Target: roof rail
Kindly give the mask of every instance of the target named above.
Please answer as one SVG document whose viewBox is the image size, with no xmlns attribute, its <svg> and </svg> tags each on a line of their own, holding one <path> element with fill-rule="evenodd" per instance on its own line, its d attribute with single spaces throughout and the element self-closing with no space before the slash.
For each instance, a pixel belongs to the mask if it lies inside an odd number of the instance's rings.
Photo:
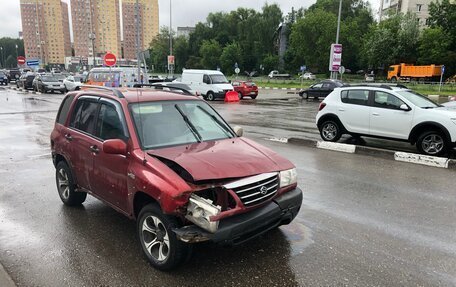
<svg viewBox="0 0 456 287">
<path fill-rule="evenodd" d="M 182 88 L 174 86 L 170 86 L 164 85 L 160 83 L 154 84 L 141 84 L 137 83 L 132 86 L 135 88 L 142 88 L 144 87 L 153 88 L 157 90 L 164 90 L 164 88 L 168 88 L 172 93 L 173 91 L 174 90 L 181 91 L 185 94 L 194 96 L 193 95 L 189 90 Z"/>
<path fill-rule="evenodd" d="M 392 90 L 394 86 L 395 87 L 400 88 L 407 89 L 409 88 L 402 84 L 398 84 L 380 83 L 356 83 L 352 84 L 348 84 L 345 86 L 343 87 L 375 87 L 387 89 Z"/>
<path fill-rule="evenodd" d="M 101 90 L 110 91 L 116 96 L 119 98 L 124 98 L 124 97 L 123 93 L 118 90 L 119 89 L 109 87 L 93 85 L 82 85 L 81 88 L 97 89 Z"/>
</svg>

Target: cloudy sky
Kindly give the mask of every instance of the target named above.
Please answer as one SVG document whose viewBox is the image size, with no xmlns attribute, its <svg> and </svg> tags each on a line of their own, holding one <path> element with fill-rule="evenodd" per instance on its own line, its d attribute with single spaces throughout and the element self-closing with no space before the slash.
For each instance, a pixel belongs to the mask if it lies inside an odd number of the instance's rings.
<svg viewBox="0 0 456 287">
<path fill-rule="evenodd" d="M 209 12 L 230 11 L 240 7 L 252 8 L 259 10 L 264 4 L 266 0 L 232 0 L 226 1 L 216 0 L 159 0 L 160 12 L 160 26 L 169 25 L 169 3 L 172 1 L 173 15 L 173 27 L 182 26 L 193 26 L 196 22 L 204 21 Z M 0 37 L 8 36 L 11 37 L 17 37 L 18 33 L 21 29 L 21 20 L 20 15 L 19 0 L 1 0 L 0 13 L 1 24 L 0 27 Z M 291 7 L 299 8 L 300 7 L 308 7 L 317 0 L 283 0 L 277 1 L 271 0 L 267 3 L 280 3 L 281 10 L 285 13 L 291 11 Z M 376 0 L 370 0 L 374 9 L 378 6 Z M 63 1 L 70 2 L 68 0 Z"/>
</svg>

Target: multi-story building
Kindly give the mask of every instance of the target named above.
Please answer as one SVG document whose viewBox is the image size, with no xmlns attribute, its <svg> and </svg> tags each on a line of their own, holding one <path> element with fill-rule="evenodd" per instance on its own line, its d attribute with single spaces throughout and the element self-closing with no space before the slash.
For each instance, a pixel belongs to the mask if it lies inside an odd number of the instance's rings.
<svg viewBox="0 0 456 287">
<path fill-rule="evenodd" d="M 100 56 L 108 52 L 114 53 L 120 57 L 121 53 L 120 19 L 119 0 L 71 0 L 71 7 L 73 30 L 73 36 L 75 56 L 80 57 L 84 57 Z M 95 53 L 92 52 L 94 49 Z"/>
<path fill-rule="evenodd" d="M 177 27 L 177 37 L 181 37 L 189 38 L 190 34 L 194 32 L 195 31 L 195 27 L 190 27 L 186 26 L 188 27 Z"/>
<path fill-rule="evenodd" d="M 139 45 L 141 50 L 145 50 L 149 48 L 150 44 L 159 32 L 159 13 L 158 0 L 138 0 L 139 4 L 138 10 L 139 10 L 138 16 L 140 31 Z M 124 58 L 129 59 L 133 59 L 137 58 L 136 53 L 136 0 L 122 0 L 123 33 L 123 42 Z"/>
<path fill-rule="evenodd" d="M 70 56 L 72 55 L 72 51 L 70 34 L 70 30 L 69 13 L 68 4 L 64 2 L 61 2 L 62 17 L 64 40 L 64 46 L 65 56 Z"/>
<path fill-rule="evenodd" d="M 404 14 L 408 12 L 415 13 L 419 22 L 421 28 L 422 27 L 426 26 L 426 21 L 429 16 L 428 8 L 430 3 L 434 0 L 380 0 L 380 20 L 386 17 L 391 14 L 400 13 L 404 13 Z"/>
<path fill-rule="evenodd" d="M 40 59 L 43 64 L 63 64 L 65 56 L 71 56 L 71 50 L 65 50 L 65 39 L 69 39 L 69 27 L 65 29 L 65 23 L 68 23 L 68 8 L 66 8 L 66 22 L 63 20 L 65 11 L 61 11 L 67 5 L 59 0 L 20 0 L 23 35 L 25 52 L 25 57 Z"/>
</svg>

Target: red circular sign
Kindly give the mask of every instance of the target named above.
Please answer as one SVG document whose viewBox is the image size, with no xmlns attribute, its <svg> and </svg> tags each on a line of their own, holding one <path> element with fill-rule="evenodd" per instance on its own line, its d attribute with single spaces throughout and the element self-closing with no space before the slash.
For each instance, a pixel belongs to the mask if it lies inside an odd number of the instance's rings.
<svg viewBox="0 0 456 287">
<path fill-rule="evenodd" d="M 105 65 L 110 67 L 116 65 L 117 60 L 115 55 L 111 53 L 107 53 L 106 55 L 105 53 L 104 59 L 104 63 Z"/>
<path fill-rule="evenodd" d="M 26 62 L 26 58 L 23 56 L 18 56 L 17 59 L 17 63 L 20 65 L 24 65 Z"/>
</svg>

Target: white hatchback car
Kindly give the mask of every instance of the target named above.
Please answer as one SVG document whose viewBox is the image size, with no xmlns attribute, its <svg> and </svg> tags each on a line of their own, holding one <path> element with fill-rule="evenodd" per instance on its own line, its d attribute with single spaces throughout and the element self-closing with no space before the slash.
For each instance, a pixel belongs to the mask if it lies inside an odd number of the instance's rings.
<svg viewBox="0 0 456 287">
<path fill-rule="evenodd" d="M 420 153 L 437 156 L 444 154 L 456 145 L 456 110 L 445 107 L 435 103 L 426 97 L 404 87 L 380 85 L 381 86 L 356 86 L 337 88 L 325 98 L 320 105 L 316 120 L 322 139 L 326 141 L 338 141 L 343 134 L 350 134 L 356 137 L 361 136 L 375 137 L 394 140 L 405 141 L 415 144 Z"/>
</svg>

